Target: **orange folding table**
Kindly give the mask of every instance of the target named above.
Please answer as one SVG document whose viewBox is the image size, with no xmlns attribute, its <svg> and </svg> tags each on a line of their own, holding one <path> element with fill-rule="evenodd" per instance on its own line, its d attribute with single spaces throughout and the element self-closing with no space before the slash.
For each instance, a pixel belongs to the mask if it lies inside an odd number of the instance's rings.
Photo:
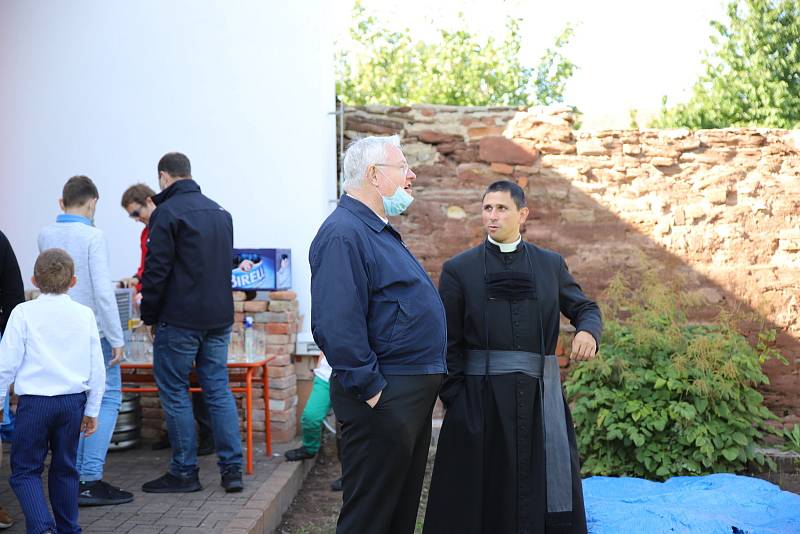
<svg viewBox="0 0 800 534">
<path fill-rule="evenodd" d="M 231 362 L 227 364 L 230 384 L 245 384 L 236 386 L 230 385 L 231 392 L 245 393 L 246 417 L 246 474 L 253 473 L 252 397 L 254 376 L 257 369 L 262 369 L 262 377 L 265 421 L 266 447 L 266 456 L 272 456 L 271 431 L 269 408 L 269 387 L 268 364 L 274 357 L 270 357 L 263 360 L 245 363 Z M 122 363 L 121 367 L 123 388 L 122 393 L 146 393 L 158 391 L 152 371 L 153 363 Z M 153 384 L 153 387 L 125 386 L 132 383 L 139 384 Z M 199 387 L 189 387 L 190 392 L 199 392 L 203 390 Z M 150 370 L 150 373 L 137 373 L 136 370 Z M 195 381 L 190 378 L 190 383 Z"/>
</svg>

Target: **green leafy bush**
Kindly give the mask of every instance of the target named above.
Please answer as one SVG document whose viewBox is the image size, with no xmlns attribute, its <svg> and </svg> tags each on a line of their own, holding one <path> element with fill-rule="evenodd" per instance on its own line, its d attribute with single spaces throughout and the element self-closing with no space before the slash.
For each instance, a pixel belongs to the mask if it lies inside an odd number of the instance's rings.
<svg viewBox="0 0 800 534">
<path fill-rule="evenodd" d="M 788 450 L 800 453 L 800 425 L 794 424 L 791 429 L 787 428 L 783 429 L 783 436 L 785 440 L 785 448 Z"/>
<path fill-rule="evenodd" d="M 601 349 L 596 358 L 577 367 L 566 382 L 585 472 L 597 475 L 635 476 L 658 479 L 681 475 L 742 471 L 751 460 L 763 465 L 765 458 L 756 449 L 767 428 L 766 422 L 774 417 L 763 404 L 763 397 L 754 387 L 769 382 L 761 367 L 762 360 L 776 356 L 767 342 L 770 336 L 760 336 L 758 347 L 754 348 L 736 331 L 731 317 L 723 313 L 714 325 L 689 324 L 683 309 L 690 304 L 679 293 L 660 282 L 655 275 L 645 275 L 640 290 L 632 291 L 619 276 L 612 281 L 604 307 L 605 327 Z"/>
<path fill-rule="evenodd" d="M 685 127 L 694 129 L 745 126 L 794 129 L 800 125 L 800 78 L 797 74 L 800 67 L 800 3 L 796 0 L 732 0 L 727 3 L 727 21 L 712 21 L 711 47 L 703 61 L 705 70 L 694 86 L 691 96 L 687 102 L 668 107 L 664 96 L 661 113 L 651 126 L 663 128 Z"/>
</svg>

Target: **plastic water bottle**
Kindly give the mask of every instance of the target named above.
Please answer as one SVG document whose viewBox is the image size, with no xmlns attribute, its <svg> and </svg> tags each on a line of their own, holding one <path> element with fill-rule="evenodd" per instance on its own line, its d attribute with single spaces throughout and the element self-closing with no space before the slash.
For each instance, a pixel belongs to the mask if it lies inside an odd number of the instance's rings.
<svg viewBox="0 0 800 534">
<path fill-rule="evenodd" d="M 244 319 L 244 355 L 243 362 L 251 361 L 255 353 L 256 348 L 255 335 L 255 331 L 253 328 L 254 320 L 252 316 L 246 316 Z"/>
</svg>

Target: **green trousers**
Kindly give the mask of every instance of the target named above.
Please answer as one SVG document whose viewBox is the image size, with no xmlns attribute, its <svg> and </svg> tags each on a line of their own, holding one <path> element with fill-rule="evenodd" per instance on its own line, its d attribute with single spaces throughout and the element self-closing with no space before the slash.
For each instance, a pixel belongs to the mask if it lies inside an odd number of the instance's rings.
<svg viewBox="0 0 800 534">
<path fill-rule="evenodd" d="M 330 409 L 330 402 L 329 383 L 315 375 L 313 382 L 311 392 L 302 414 L 301 419 L 302 434 L 303 438 L 302 444 L 305 449 L 312 454 L 316 454 L 319 449 L 321 444 L 322 422 L 328 414 Z"/>
</svg>

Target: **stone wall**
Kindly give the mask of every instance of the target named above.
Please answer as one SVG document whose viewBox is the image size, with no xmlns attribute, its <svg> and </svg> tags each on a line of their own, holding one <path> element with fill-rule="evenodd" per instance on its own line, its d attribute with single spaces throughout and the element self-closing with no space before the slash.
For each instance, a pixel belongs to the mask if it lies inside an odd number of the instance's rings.
<svg viewBox="0 0 800 534">
<path fill-rule="evenodd" d="M 792 365 L 767 364 L 773 384 L 766 389 L 769 405 L 792 422 L 800 412 L 800 378 L 797 359 L 800 355 L 800 133 L 779 130 L 747 129 L 691 131 L 683 130 L 643 130 L 576 132 L 573 128 L 574 117 L 569 109 L 556 107 L 521 110 L 509 108 L 467 108 L 436 106 L 387 107 L 370 106 L 345 109 L 344 142 L 366 135 L 400 134 L 408 160 L 417 176 L 414 187 L 417 201 L 395 224 L 432 277 L 437 280 L 442 261 L 482 240 L 480 201 L 484 188 L 494 180 L 509 179 L 524 187 L 532 214 L 524 229 L 525 239 L 562 253 L 587 293 L 599 299 L 613 273 L 631 271 L 646 259 L 706 303 L 696 311 L 697 319 L 712 317 L 720 304 L 755 313 L 757 320 L 742 325 L 747 335 L 757 330 L 759 319 L 780 330 L 778 345 Z"/>
</svg>

